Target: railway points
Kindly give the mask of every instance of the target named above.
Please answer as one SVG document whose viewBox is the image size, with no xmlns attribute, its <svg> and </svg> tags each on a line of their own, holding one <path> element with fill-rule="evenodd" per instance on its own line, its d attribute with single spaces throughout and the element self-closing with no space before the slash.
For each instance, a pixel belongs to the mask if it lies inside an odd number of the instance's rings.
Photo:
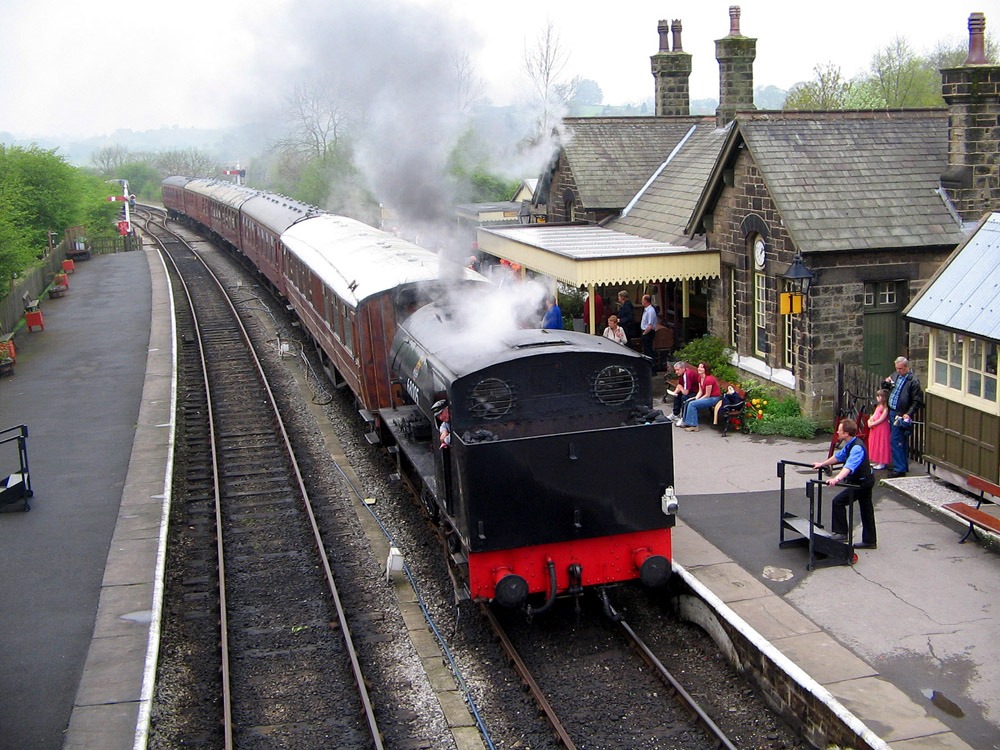
<svg viewBox="0 0 1000 750">
<path fill-rule="evenodd" d="M 170 418 L 169 312 L 161 289 L 162 273 L 152 252 L 96 257 L 74 276 L 74 294 L 49 304 L 44 336 L 19 337 L 17 373 L 0 381 L 0 426 L 26 423 L 31 430 L 32 511 L 0 513 L 0 541 L 9 573 L 0 584 L 0 622 L 7 641 L 0 657 L 0 688 L 9 699 L 0 704 L 1 747 L 132 747 L 147 695 L 148 635 L 155 630 L 154 598 Z M 869 747 L 991 747 L 998 720 L 987 711 L 1000 703 L 994 634 L 998 560 L 995 549 L 979 543 L 958 546 L 959 523 L 936 508 L 962 496 L 926 476 L 890 480 L 875 493 L 880 533 L 879 550 L 864 551 L 857 564 L 807 571 L 802 550 L 778 548 L 776 462 L 781 459 L 806 460 L 824 455 L 826 441 L 787 441 L 703 431 L 677 437 L 680 510 L 674 545 L 679 571 L 704 598 L 720 602 L 735 615 L 732 627 L 802 680 L 814 680 L 817 698 L 832 697 Z M 726 472 L 706 472 L 703 467 L 725 464 Z"/>
</svg>

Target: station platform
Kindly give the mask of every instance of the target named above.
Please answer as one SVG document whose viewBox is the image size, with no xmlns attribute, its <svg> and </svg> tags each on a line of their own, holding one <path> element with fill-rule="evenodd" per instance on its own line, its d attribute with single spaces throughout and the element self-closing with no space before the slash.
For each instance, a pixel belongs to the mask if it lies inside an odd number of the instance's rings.
<svg viewBox="0 0 1000 750">
<path fill-rule="evenodd" d="M 858 550 L 858 563 L 810 569 L 807 548 L 779 548 L 780 499 L 777 463 L 783 460 L 810 464 L 828 457 L 829 435 L 811 441 L 720 432 L 703 424 L 697 433 L 675 428 L 674 448 L 679 522 L 674 534 L 674 560 L 681 574 L 719 599 L 739 619 L 805 672 L 813 693 L 834 701 L 868 728 L 864 736 L 870 747 L 1000 749 L 1000 640 L 996 633 L 1000 588 L 1000 541 L 959 543 L 969 525 L 941 508 L 942 504 L 971 497 L 927 474 L 925 466 L 911 463 L 909 476 L 882 480 L 874 491 L 879 548 Z M 786 466 L 786 499 L 793 494 L 805 504 L 805 485 L 817 472 Z M 824 523 L 830 525 L 830 502 L 837 490 L 826 488 Z M 855 505 L 855 542 L 860 541 L 860 519 Z M 662 396 L 662 378 L 654 379 L 654 391 Z"/>
<path fill-rule="evenodd" d="M 150 708 L 163 554 L 163 523 L 169 506 L 169 449 L 173 439 L 173 351 L 170 303 L 164 273 L 156 253 L 150 249 L 77 263 L 69 291 L 59 299 L 42 301 L 45 330 L 16 333 L 17 361 L 13 375 L 0 377 L 0 428 L 26 423 L 33 495 L 30 512 L 0 511 L 0 547 L 6 574 L 0 578 L 0 627 L 5 636 L 0 658 L 0 748 L 142 748 L 142 729 Z M 673 542 L 678 573 L 712 597 L 740 624 L 778 654 L 810 689 L 856 725 L 868 748 L 1000 748 L 1000 639 L 995 636 L 1000 565 L 996 546 L 959 542 L 966 526 L 939 509 L 960 494 L 912 465 L 912 476 L 883 482 L 875 491 L 879 538 L 877 550 L 860 550 L 858 564 L 807 569 L 808 555 L 802 548 L 779 549 L 778 460 L 818 461 L 826 457 L 829 438 L 807 441 L 719 433 L 706 425 L 698 434 L 675 430 L 675 463 L 680 512 Z"/>
<path fill-rule="evenodd" d="M 0 543 L 4 572 L 0 579 L 0 696 L 0 748 L 7 750 L 66 748 L 132 748 L 141 713 L 149 711 L 151 686 L 149 643 L 154 642 L 162 555 L 161 521 L 165 513 L 167 465 L 172 438 L 173 360 L 170 304 L 164 271 L 155 251 L 96 256 L 76 265 L 67 291 L 57 299 L 41 299 L 44 330 L 16 330 L 17 359 L 12 374 L 0 377 L 0 428 L 28 425 L 27 449 L 33 496 L 27 513 L 17 503 L 0 509 Z M 11 453 L 0 452 L 0 473 L 10 472 Z"/>
</svg>

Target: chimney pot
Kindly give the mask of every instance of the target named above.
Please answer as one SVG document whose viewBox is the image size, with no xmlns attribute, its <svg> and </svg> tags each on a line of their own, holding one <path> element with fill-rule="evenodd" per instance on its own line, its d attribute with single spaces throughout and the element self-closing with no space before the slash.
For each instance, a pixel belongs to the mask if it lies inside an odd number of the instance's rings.
<svg viewBox="0 0 1000 750">
<path fill-rule="evenodd" d="M 673 20 L 671 28 L 672 34 L 673 52 L 682 52 L 681 34 L 682 30 L 682 24 L 680 19 Z"/>
<path fill-rule="evenodd" d="M 658 24 L 659 44 L 659 52 L 666 52 L 670 51 L 669 42 L 669 32 L 670 28 L 667 20 L 660 20 Z"/>
<path fill-rule="evenodd" d="M 968 21 L 969 37 L 969 54 L 963 65 L 968 65 L 987 64 L 988 60 L 985 53 L 985 46 L 984 42 L 985 30 L 985 15 L 979 11 L 971 14 Z"/>
<path fill-rule="evenodd" d="M 730 29 L 729 36 L 741 36 L 739 20 L 740 22 L 740 6 L 730 6 L 729 10 L 730 18 Z"/>
</svg>

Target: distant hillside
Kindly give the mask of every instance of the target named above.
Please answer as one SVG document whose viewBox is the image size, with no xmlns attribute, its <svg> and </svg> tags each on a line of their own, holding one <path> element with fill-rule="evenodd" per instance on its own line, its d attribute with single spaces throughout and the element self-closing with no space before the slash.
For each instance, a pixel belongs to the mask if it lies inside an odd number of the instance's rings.
<svg viewBox="0 0 1000 750">
<path fill-rule="evenodd" d="M 83 167 L 91 165 L 91 154 L 98 149 L 110 146 L 123 146 L 131 152 L 154 152 L 195 149 L 208 153 L 222 163 L 247 162 L 264 153 L 281 134 L 273 123 L 256 123 L 230 129 L 218 130 L 174 127 L 138 132 L 122 128 L 111 134 L 79 140 L 45 138 L 29 139 L 16 139 L 9 133 L 0 131 L 0 143 L 25 147 L 35 145 L 44 149 L 54 149 L 72 164 Z M 477 125 L 489 134 L 503 142 L 523 138 L 522 129 L 528 119 L 526 113 L 515 107 L 484 107 L 476 114 Z M 654 104 L 651 98 L 637 104 L 617 105 L 600 104 L 574 107 L 569 116 L 648 116 L 654 113 Z M 755 94 L 755 105 L 760 109 L 781 110 L 788 92 L 773 86 L 757 87 Z M 714 99 L 691 100 L 691 114 L 696 115 L 714 115 L 719 102 Z"/>
<path fill-rule="evenodd" d="M 131 152 L 157 152 L 175 150 L 197 149 L 213 155 L 221 162 L 234 162 L 239 159 L 247 160 L 262 153 L 277 135 L 268 124 L 253 124 L 231 129 L 221 130 L 172 127 L 138 132 L 127 129 L 120 129 L 108 135 L 70 141 L 43 137 L 32 139 L 15 139 L 10 133 L 0 132 L 0 143 L 25 147 L 34 145 L 44 149 L 54 149 L 72 164 L 78 166 L 90 166 L 93 151 L 110 146 L 123 146 Z"/>
</svg>

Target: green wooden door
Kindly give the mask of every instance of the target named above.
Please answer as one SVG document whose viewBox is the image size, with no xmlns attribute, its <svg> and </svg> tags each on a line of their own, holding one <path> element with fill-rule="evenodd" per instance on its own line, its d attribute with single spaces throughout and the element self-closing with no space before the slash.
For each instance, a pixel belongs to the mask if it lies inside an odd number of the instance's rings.
<svg viewBox="0 0 1000 750">
<path fill-rule="evenodd" d="M 871 282 L 865 284 L 864 317 L 864 366 L 867 371 L 883 376 L 887 375 L 893 371 L 895 358 L 906 353 L 905 327 L 901 312 L 905 304 L 905 282 L 897 281 L 889 282 Z"/>
</svg>

